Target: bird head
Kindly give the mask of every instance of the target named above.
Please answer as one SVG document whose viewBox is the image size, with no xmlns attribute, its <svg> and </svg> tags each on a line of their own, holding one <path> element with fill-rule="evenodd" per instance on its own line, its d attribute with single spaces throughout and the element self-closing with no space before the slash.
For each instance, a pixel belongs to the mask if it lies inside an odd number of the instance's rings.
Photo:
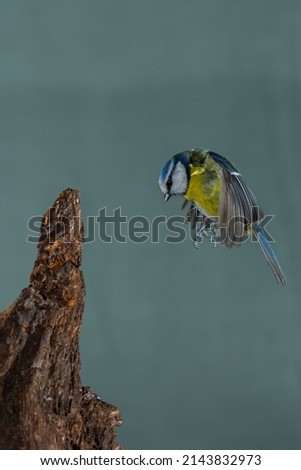
<svg viewBox="0 0 301 470">
<path fill-rule="evenodd" d="M 189 171 L 190 151 L 184 151 L 172 157 L 165 165 L 162 170 L 160 174 L 159 181 L 159 185 L 161 190 L 164 194 L 164 200 L 167 201 L 173 195 L 184 195 L 187 189 L 189 180 Z"/>
</svg>

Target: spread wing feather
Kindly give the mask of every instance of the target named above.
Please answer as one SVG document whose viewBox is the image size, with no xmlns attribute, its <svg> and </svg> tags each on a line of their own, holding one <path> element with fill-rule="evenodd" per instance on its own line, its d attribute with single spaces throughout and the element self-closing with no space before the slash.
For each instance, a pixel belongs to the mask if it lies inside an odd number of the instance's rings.
<svg viewBox="0 0 301 470">
<path fill-rule="evenodd" d="M 230 247 L 234 245 L 238 246 L 244 239 L 247 227 L 259 220 L 263 217 L 263 211 L 257 198 L 254 193 L 233 165 L 226 159 L 212 152 L 211 156 L 220 166 L 222 181 L 222 190 L 219 208 L 219 223 L 221 242 Z"/>
<path fill-rule="evenodd" d="M 222 171 L 222 179 L 223 181 L 221 197 L 219 209 L 219 224 L 223 234 L 223 239 L 226 246 L 238 245 L 244 240 L 244 236 L 247 227 L 263 217 L 263 212 L 259 203 L 255 195 L 243 179 L 240 174 L 232 174 L 223 168 Z"/>
</svg>

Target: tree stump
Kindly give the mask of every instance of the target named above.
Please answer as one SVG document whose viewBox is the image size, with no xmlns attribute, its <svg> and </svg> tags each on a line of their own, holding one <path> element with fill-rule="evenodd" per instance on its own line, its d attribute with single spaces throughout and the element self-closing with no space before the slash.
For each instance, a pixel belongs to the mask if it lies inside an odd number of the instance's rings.
<svg viewBox="0 0 301 470">
<path fill-rule="evenodd" d="M 87 387 L 81 385 L 80 376 L 79 334 L 82 320 L 85 298 L 85 284 L 80 268 L 82 253 L 83 227 L 80 208 L 79 191 L 67 188 L 60 195 L 42 219 L 38 249 L 38 253 L 28 287 L 23 290 L 15 302 L 0 314 L 0 449 L 116 449 L 120 448 L 115 441 L 116 434 L 114 428 L 122 423 L 119 410 L 115 407 L 103 401 Z"/>
</svg>

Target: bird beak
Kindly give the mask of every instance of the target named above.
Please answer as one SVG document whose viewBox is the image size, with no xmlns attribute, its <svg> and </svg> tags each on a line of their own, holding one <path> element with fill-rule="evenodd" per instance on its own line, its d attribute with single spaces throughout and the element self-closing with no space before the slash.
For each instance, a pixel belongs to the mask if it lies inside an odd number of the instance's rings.
<svg viewBox="0 0 301 470">
<path fill-rule="evenodd" d="M 164 197 L 164 201 L 167 202 L 171 196 L 171 194 L 167 193 L 165 193 Z"/>
</svg>

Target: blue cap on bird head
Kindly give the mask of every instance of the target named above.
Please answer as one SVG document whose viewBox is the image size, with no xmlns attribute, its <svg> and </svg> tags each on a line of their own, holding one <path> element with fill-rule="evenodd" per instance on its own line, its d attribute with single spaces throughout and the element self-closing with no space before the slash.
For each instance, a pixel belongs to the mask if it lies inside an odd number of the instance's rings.
<svg viewBox="0 0 301 470">
<path fill-rule="evenodd" d="M 167 201 L 172 195 L 177 194 L 184 194 L 187 189 L 189 177 L 189 165 L 190 151 L 184 151 L 172 157 L 164 166 L 160 174 L 159 181 L 159 185 L 161 190 L 164 194 L 165 201 Z"/>
</svg>

